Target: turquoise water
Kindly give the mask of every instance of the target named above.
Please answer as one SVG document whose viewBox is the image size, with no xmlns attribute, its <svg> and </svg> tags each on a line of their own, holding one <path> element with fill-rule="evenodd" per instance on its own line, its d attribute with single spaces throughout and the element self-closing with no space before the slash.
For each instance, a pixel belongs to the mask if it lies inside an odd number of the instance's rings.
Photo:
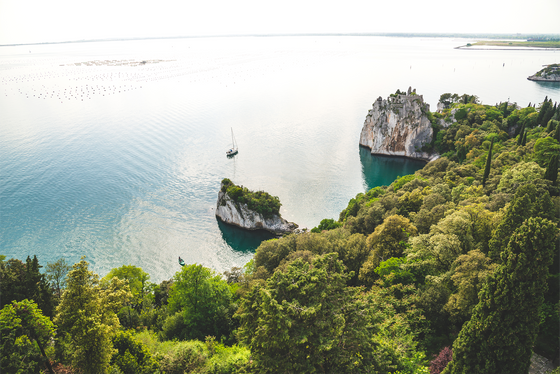
<svg viewBox="0 0 560 374">
<path fill-rule="evenodd" d="M 281 215 L 303 227 L 312 228 L 324 218 L 335 218 L 353 196 L 377 185 L 388 185 L 396 177 L 415 172 L 423 163 L 398 158 L 374 157 L 358 146 L 359 134 L 369 108 L 377 98 L 413 86 L 434 109 L 441 92 L 473 93 L 488 105 L 509 99 L 524 105 L 542 101 L 545 95 L 558 101 L 560 85 L 531 82 L 525 78 L 540 69 L 541 65 L 559 61 L 557 51 L 466 51 L 452 49 L 469 41 L 455 39 L 349 37 L 260 37 L 183 39 L 0 47 L 0 254 L 23 259 L 37 253 L 41 264 L 63 257 L 73 263 L 85 255 L 99 275 L 125 263 L 140 266 L 157 282 L 170 277 L 179 269 L 177 257 L 208 266 L 220 272 L 246 263 L 261 240 L 269 238 L 265 233 L 243 231 L 217 222 L 214 213 L 220 181 L 225 177 L 251 189 L 268 191 L 282 200 Z M 240 153 L 229 160 L 224 153 L 231 144 L 231 127 L 235 133 Z"/>
</svg>

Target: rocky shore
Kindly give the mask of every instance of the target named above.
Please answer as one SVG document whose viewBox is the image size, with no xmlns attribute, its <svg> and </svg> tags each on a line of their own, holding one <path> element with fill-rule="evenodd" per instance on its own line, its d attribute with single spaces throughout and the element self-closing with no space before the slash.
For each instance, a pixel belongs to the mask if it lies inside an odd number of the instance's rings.
<svg viewBox="0 0 560 374">
<path fill-rule="evenodd" d="M 298 228 L 297 224 L 288 221 L 284 219 L 278 214 L 274 214 L 267 218 L 262 214 L 250 209 L 247 204 L 236 202 L 221 188 L 220 189 L 217 202 L 216 217 L 225 223 L 249 230 L 265 230 L 270 232 L 275 235 L 282 235 L 293 232 Z"/>
<path fill-rule="evenodd" d="M 429 104 L 423 102 L 423 95 L 418 95 L 409 86 L 408 93 L 399 93 L 392 95 L 385 100 L 380 97 L 373 103 L 373 107 L 368 112 L 360 136 L 359 144 L 370 149 L 372 154 L 407 157 L 427 161 L 437 158 L 435 155 L 422 151 L 422 147 L 432 141 L 433 131 L 428 115 L 429 111 Z"/>
<path fill-rule="evenodd" d="M 532 81 L 551 82 L 560 82 L 560 64 L 551 64 L 542 69 L 534 75 L 528 77 L 527 79 Z"/>
</svg>

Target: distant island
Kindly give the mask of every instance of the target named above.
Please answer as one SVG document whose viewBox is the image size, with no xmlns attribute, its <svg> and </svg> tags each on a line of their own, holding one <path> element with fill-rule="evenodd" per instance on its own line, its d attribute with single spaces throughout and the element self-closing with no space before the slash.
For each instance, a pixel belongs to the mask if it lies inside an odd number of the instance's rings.
<svg viewBox="0 0 560 374">
<path fill-rule="evenodd" d="M 457 47 L 457 49 L 490 49 L 487 47 L 500 47 L 501 50 L 504 47 L 513 49 L 517 47 L 521 47 L 523 49 L 533 48 L 544 49 L 542 48 L 551 49 L 560 49 L 560 39 L 555 39 L 551 38 L 547 39 L 537 38 L 530 38 L 524 41 L 500 40 L 484 40 L 466 44 L 466 45 Z M 484 47 L 482 48 L 476 48 L 478 47 Z"/>
<path fill-rule="evenodd" d="M 560 82 L 560 63 L 551 64 L 542 69 L 535 74 L 526 78 L 529 80 L 535 81 L 556 82 Z"/>
</svg>

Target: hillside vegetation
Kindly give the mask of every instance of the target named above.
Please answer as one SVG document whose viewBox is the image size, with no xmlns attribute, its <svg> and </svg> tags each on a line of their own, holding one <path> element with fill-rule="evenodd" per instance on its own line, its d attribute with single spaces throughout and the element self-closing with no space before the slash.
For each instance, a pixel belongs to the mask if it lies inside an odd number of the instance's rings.
<svg viewBox="0 0 560 374">
<path fill-rule="evenodd" d="M 156 284 L 149 282 L 150 276 L 137 266 L 123 265 L 101 278 L 89 270 L 86 258 L 71 267 L 62 260 L 47 265 L 42 273 L 37 259 L 0 261 L 2 353 L 1 372 L 41 372 L 50 362 L 54 372 L 75 373 L 446 373 L 527 373 L 532 351 L 556 361 L 559 356 L 559 257 L 560 191 L 558 176 L 560 145 L 560 108 L 546 97 L 542 103 L 521 108 L 515 104 L 481 105 L 474 95 L 443 94 L 440 99 L 445 108 L 441 113 L 429 113 L 435 135 L 427 149 L 443 155 L 412 175 L 401 176 L 388 186 L 380 186 L 356 195 L 336 220 L 326 219 L 314 229 L 263 242 L 245 268 L 233 268 L 222 275 L 195 263 L 183 267 L 172 279 Z M 224 188 L 241 202 L 259 200 L 239 186 L 225 183 Z"/>
</svg>

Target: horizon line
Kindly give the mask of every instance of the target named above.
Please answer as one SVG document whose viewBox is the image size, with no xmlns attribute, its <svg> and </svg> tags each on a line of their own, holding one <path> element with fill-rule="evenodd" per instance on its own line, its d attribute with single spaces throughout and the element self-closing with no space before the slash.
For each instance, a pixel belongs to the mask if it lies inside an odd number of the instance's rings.
<svg viewBox="0 0 560 374">
<path fill-rule="evenodd" d="M 480 37 L 493 39 L 503 37 L 522 38 L 534 36 L 550 36 L 560 38 L 560 34 L 548 33 L 464 33 L 444 32 L 440 33 L 436 32 L 413 32 L 409 33 L 403 32 L 351 32 L 347 33 L 271 33 L 249 34 L 227 34 L 205 35 L 166 36 L 144 37 L 121 37 L 77 40 L 24 43 L 4 44 L 0 44 L 0 47 L 23 46 L 57 44 L 84 43 L 95 42 L 125 41 L 142 40 L 173 39 L 202 38 L 235 37 L 270 37 L 293 36 L 379 36 L 402 37 Z"/>
</svg>

